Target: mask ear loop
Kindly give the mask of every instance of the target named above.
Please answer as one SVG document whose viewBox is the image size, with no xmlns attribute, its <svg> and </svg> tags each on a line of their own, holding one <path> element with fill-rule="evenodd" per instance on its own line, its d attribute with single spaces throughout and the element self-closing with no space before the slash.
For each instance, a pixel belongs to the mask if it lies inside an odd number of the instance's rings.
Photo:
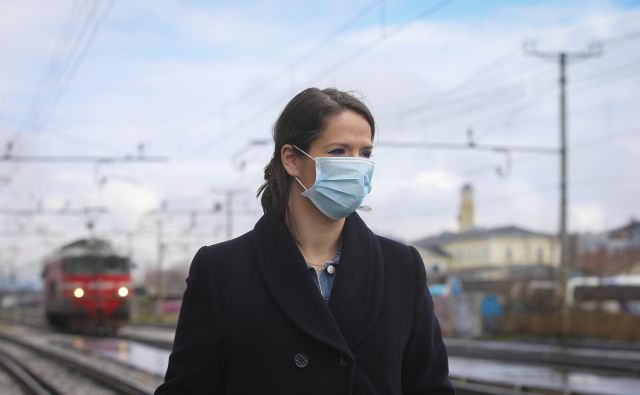
<svg viewBox="0 0 640 395">
<path fill-rule="evenodd" d="M 292 144 L 293 147 L 311 159 L 315 162 L 315 159 L 308 154 L 306 152 L 295 145 Z M 301 182 L 297 176 L 294 176 L 294 178 L 304 190 L 305 192 L 308 191 L 308 187 L 307 189 L 302 182 Z"/>
<path fill-rule="evenodd" d="M 294 178 L 304 190 L 305 192 L 309 190 L 304 186 L 304 185 L 298 178 L 297 176 L 294 176 Z"/>
<path fill-rule="evenodd" d="M 311 159 L 315 162 L 315 158 L 312 157 L 307 153 L 295 145 L 292 144 L 292 146 L 305 155 Z"/>
</svg>

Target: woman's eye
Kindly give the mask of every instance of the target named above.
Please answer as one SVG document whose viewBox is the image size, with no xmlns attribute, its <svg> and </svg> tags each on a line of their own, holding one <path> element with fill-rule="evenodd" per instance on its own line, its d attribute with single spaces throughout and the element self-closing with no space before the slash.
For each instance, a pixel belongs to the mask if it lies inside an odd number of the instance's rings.
<svg viewBox="0 0 640 395">
<path fill-rule="evenodd" d="M 334 155 L 343 155 L 345 154 L 345 150 L 342 148 L 338 148 L 331 150 L 327 153 Z"/>
<path fill-rule="evenodd" d="M 372 152 L 370 151 L 366 151 L 362 153 L 361 156 L 368 159 L 369 158 L 372 156 Z"/>
</svg>

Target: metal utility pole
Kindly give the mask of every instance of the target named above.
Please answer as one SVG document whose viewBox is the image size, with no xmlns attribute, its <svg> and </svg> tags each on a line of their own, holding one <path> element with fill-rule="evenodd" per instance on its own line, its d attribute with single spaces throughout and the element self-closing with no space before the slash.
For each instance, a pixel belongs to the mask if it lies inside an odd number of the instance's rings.
<svg viewBox="0 0 640 395">
<path fill-rule="evenodd" d="M 527 42 L 524 47 L 525 53 L 529 55 L 558 62 L 559 68 L 559 118 L 560 140 L 560 174 L 561 178 L 560 183 L 561 190 L 560 203 L 560 222 L 559 227 L 560 249 L 560 262 L 559 279 L 563 288 L 566 288 L 566 284 L 570 273 L 570 252 L 567 215 L 568 198 L 567 193 L 568 176 L 567 123 L 566 109 L 567 107 L 566 86 L 567 82 L 566 71 L 567 60 L 582 60 L 602 55 L 602 51 L 601 46 L 597 44 L 590 45 L 587 51 L 575 52 L 568 52 L 564 51 L 556 52 L 543 52 L 537 50 L 535 42 Z M 564 310 L 566 310 L 566 304 L 563 302 Z"/>
<path fill-rule="evenodd" d="M 232 206 L 233 196 L 235 191 L 226 191 L 226 206 L 226 236 L 228 240 L 232 238 L 233 232 L 232 228 L 233 224 L 232 215 Z"/>
<path fill-rule="evenodd" d="M 157 298 L 156 309 L 156 316 L 159 322 L 163 317 L 165 292 L 164 275 L 163 271 L 164 269 L 164 253 L 165 247 L 163 237 L 163 220 L 159 215 L 156 222 L 157 242 L 156 283 L 157 290 L 156 293 Z"/>
<path fill-rule="evenodd" d="M 236 195 L 245 191 L 244 189 L 215 189 L 214 187 L 213 192 L 216 193 L 220 193 L 225 195 L 225 203 L 226 227 L 226 237 L 229 241 L 233 236 L 233 202 Z"/>
</svg>

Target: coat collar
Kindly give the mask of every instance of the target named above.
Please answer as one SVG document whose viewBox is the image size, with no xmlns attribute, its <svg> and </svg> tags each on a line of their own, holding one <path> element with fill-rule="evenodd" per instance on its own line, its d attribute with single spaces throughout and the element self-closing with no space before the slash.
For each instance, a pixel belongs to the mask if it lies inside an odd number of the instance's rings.
<svg viewBox="0 0 640 395">
<path fill-rule="evenodd" d="M 363 340 L 373 327 L 377 318 L 382 300 L 383 280 L 383 262 L 377 239 L 356 213 L 346 218 L 342 236 L 341 266 L 338 270 L 328 306 L 324 303 L 318 290 L 309 277 L 304 259 L 286 226 L 274 212 L 267 212 L 257 223 L 252 234 L 258 265 L 268 288 L 276 302 L 293 323 L 306 333 L 320 341 L 352 357 L 352 350 Z"/>
</svg>

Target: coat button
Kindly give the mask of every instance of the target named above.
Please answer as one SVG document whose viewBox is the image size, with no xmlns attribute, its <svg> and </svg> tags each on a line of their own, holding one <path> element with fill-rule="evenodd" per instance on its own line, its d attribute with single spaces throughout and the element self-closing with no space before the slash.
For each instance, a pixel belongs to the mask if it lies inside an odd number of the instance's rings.
<svg viewBox="0 0 640 395">
<path fill-rule="evenodd" d="M 303 368 L 307 367 L 309 363 L 309 359 L 308 358 L 305 354 L 301 353 L 299 353 L 294 357 L 294 361 L 295 365 L 299 368 Z"/>
<path fill-rule="evenodd" d="M 338 365 L 341 367 L 346 367 L 350 364 L 349 363 L 348 359 L 342 356 L 341 355 L 338 359 Z"/>
</svg>

